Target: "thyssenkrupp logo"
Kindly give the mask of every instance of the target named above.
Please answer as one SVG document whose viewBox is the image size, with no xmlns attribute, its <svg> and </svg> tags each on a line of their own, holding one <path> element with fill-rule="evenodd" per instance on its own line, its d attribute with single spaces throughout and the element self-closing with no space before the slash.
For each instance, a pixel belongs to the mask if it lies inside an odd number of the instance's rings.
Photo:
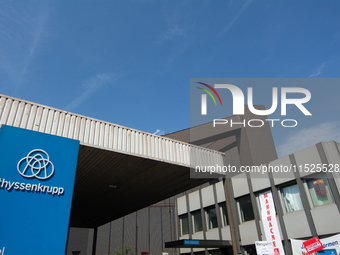
<svg viewBox="0 0 340 255">
<path fill-rule="evenodd" d="M 29 152 L 27 156 L 23 158 L 18 162 L 17 169 L 20 175 L 27 178 L 32 178 L 34 177 L 40 180 L 45 180 L 51 177 L 54 173 L 54 166 L 52 162 L 50 161 L 49 156 L 46 152 L 40 149 L 36 149 Z"/>
</svg>

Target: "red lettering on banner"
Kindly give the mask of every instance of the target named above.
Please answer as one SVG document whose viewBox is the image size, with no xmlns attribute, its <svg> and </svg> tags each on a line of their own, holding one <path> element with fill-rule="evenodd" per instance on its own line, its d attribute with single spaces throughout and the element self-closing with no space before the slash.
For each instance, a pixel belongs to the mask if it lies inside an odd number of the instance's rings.
<svg viewBox="0 0 340 255">
<path fill-rule="evenodd" d="M 281 242 L 280 234 L 277 235 L 279 236 L 276 236 L 276 232 L 277 230 L 274 231 L 274 227 L 272 221 L 272 215 L 275 217 L 275 207 L 272 208 L 272 199 L 270 195 L 272 194 L 266 194 L 268 193 L 262 195 L 265 196 L 260 201 L 261 206 L 262 210 L 263 220 L 266 235 L 268 242 L 271 238 L 271 242 L 273 243 L 274 253 L 276 255 L 280 255 L 279 247 L 281 247 L 280 243 L 279 242 Z M 276 240 L 276 237 L 280 238 L 279 239 L 277 244 Z M 268 224 L 266 227 L 265 220 L 267 220 Z M 275 223 L 275 227 L 277 228 L 275 219 L 273 219 Z M 274 211 L 270 210 L 273 209 Z"/>
</svg>

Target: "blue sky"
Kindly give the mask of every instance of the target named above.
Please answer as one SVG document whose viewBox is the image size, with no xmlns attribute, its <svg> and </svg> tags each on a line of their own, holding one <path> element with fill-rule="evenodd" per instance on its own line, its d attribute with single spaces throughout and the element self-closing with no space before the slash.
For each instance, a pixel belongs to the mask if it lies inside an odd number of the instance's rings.
<svg viewBox="0 0 340 255">
<path fill-rule="evenodd" d="M 70 1 L 28 0 L 24 1 L 0 1 L 0 93 L 152 133 L 173 132 L 190 127 L 190 78 L 222 78 L 226 77 L 243 78 L 316 78 L 339 77 L 340 63 L 340 1 L 275 0 L 185 1 L 174 0 L 170 1 Z M 281 156 L 317 142 L 335 139 L 340 141 L 339 104 L 340 85 L 311 88 L 312 98 L 310 105 L 314 110 L 312 118 L 293 130 L 273 130 L 274 139 Z"/>
</svg>

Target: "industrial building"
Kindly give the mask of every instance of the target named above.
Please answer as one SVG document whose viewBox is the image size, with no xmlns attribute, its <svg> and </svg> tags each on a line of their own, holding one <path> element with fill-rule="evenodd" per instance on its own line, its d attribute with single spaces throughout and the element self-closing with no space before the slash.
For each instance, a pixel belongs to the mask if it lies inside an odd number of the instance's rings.
<svg viewBox="0 0 340 255">
<path fill-rule="evenodd" d="M 207 131 L 211 127 L 209 123 L 163 136 L 157 136 L 91 118 L 6 96 L 0 94 L 0 120 L 1 124 L 78 140 L 80 143 L 68 233 L 67 254 L 78 251 L 82 254 L 113 254 L 120 248 L 127 244 L 131 245 L 131 250 L 135 255 L 144 254 L 155 255 L 163 252 L 176 255 L 183 254 L 208 255 L 241 254 L 256 254 L 254 242 L 266 240 L 260 198 L 264 192 L 271 192 L 275 207 L 280 241 L 287 255 L 292 254 L 291 239 L 308 239 L 315 236 L 323 238 L 340 233 L 340 181 L 339 177 L 340 151 L 340 144 L 334 141 L 322 142 L 278 159 L 268 122 L 262 127 L 221 127 Z M 246 166 L 260 171 L 246 171 L 223 175 L 190 178 L 190 167 L 217 165 L 234 166 L 238 169 Z M 232 116 L 228 118 L 237 121 L 253 117 L 247 109 L 244 116 Z M 279 169 L 279 171 L 262 171 L 266 168 Z M 289 171 L 280 171 L 286 167 Z"/>
</svg>

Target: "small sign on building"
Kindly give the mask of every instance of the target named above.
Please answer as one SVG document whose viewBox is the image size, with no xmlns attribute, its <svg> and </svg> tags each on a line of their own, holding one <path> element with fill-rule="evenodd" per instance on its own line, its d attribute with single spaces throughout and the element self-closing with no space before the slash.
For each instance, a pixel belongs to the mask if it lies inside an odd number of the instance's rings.
<svg viewBox="0 0 340 255">
<path fill-rule="evenodd" d="M 184 240 L 184 245 L 200 245 L 200 240 Z"/>
<path fill-rule="evenodd" d="M 311 254 L 321 250 L 324 249 L 323 245 L 317 236 L 313 238 L 308 240 L 304 242 L 303 243 L 304 246 L 308 254 Z"/>
<path fill-rule="evenodd" d="M 255 243 L 257 255 L 273 255 L 275 254 L 273 244 L 271 241 L 259 241 L 255 242 Z"/>
</svg>

